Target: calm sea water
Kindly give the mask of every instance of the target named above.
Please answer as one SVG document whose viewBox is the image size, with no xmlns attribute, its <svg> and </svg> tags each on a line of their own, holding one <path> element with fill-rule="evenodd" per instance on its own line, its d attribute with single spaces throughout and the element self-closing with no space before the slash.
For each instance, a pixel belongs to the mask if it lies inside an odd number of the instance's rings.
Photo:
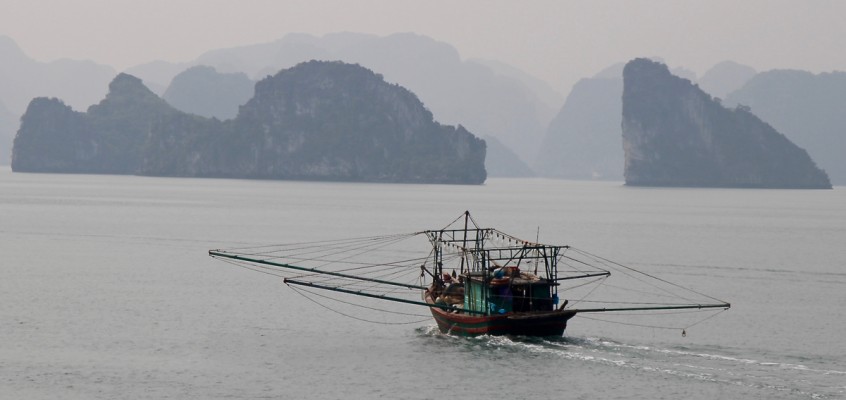
<svg viewBox="0 0 846 400">
<path fill-rule="evenodd" d="M 616 183 L 492 179 L 483 186 L 399 185 L 254 181 L 11 173 L 6 166 L 0 178 L 0 399 L 216 398 L 527 398 L 762 398 L 846 398 L 846 190 L 816 191 L 628 188 Z M 408 232 L 441 227 L 468 208 L 482 224 L 546 242 L 570 244 L 733 303 L 732 309 L 689 329 L 685 338 L 676 330 L 633 326 L 575 317 L 562 339 L 458 338 L 439 334 L 430 320 L 396 325 L 364 322 L 329 311 L 282 284 L 278 278 L 234 267 L 207 257 L 207 249 Z M 359 311 L 355 316 L 389 322 L 397 321 Z"/>
</svg>

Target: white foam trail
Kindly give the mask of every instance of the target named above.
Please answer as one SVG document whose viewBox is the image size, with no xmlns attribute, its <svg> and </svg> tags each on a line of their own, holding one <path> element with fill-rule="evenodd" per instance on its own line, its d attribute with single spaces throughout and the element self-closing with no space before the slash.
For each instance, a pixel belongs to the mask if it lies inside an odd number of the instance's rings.
<svg viewBox="0 0 846 400">
<path fill-rule="evenodd" d="M 597 338 L 563 338 L 559 340 L 543 340 L 512 338 L 500 336 L 483 336 L 472 338 L 455 338 L 461 340 L 469 340 L 475 343 L 474 350 L 486 347 L 507 348 L 522 352 L 553 355 L 562 359 L 644 371 L 681 378 L 733 386 L 739 386 L 816 399 L 822 399 L 842 397 L 846 392 L 840 384 L 832 385 L 829 376 L 846 374 L 843 370 L 810 369 L 807 365 L 767 361 L 702 352 L 660 348 L 652 346 L 624 344 Z M 436 328 L 428 330 L 439 334 Z M 790 376 L 784 376 L 784 372 L 788 372 Z M 783 382 L 793 382 L 790 386 Z M 824 393 L 818 393 L 821 388 Z"/>
</svg>

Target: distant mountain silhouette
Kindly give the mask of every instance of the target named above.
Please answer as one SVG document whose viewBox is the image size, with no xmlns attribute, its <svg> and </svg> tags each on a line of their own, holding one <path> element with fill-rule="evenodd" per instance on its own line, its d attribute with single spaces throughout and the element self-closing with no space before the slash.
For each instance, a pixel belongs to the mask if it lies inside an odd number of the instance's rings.
<svg viewBox="0 0 846 400">
<path fill-rule="evenodd" d="M 541 176 L 570 179 L 592 179 L 623 180 L 623 154 L 621 130 L 622 89 L 623 83 L 620 77 L 614 78 L 585 78 L 575 84 L 560 112 L 550 124 L 539 155 L 533 167 Z"/>
<path fill-rule="evenodd" d="M 162 96 L 172 81 L 174 77 L 189 68 L 200 65 L 195 62 L 190 62 L 176 63 L 160 60 L 156 60 L 131 67 L 123 71 L 124 73 L 141 78 L 149 89 L 158 95 Z"/>
<path fill-rule="evenodd" d="M 741 87 L 757 73 L 754 68 L 731 61 L 724 61 L 715 65 L 710 69 L 704 73 L 698 81 L 700 88 L 714 97 L 725 99 L 727 95 Z"/>
<path fill-rule="evenodd" d="M 677 66 L 670 69 L 671 73 L 676 76 L 685 79 L 687 79 L 693 82 L 697 81 L 697 76 L 695 72 L 687 68 L 681 66 Z M 662 60 L 652 58 L 651 60 L 663 63 L 665 62 Z"/>
<path fill-rule="evenodd" d="M 760 73 L 750 80 L 741 88 L 727 96 L 725 103 L 731 105 L 741 104 L 751 108 L 751 112 L 766 121 L 808 152 L 828 174 L 835 185 L 846 185 L 846 113 L 846 72 L 838 72 L 815 74 L 806 71 L 786 70 L 774 70 Z"/>
<path fill-rule="evenodd" d="M 832 188 L 825 173 L 816 166 L 807 153 L 743 107 L 732 110 L 725 108 L 688 80 L 673 76 L 665 65 L 645 59 L 637 59 L 628 63 L 624 70 L 623 108 L 622 113 L 623 144 L 625 151 L 625 177 L 627 185 L 649 186 L 738 187 L 774 188 Z"/>
<path fill-rule="evenodd" d="M 537 174 L 514 153 L 495 138 L 489 136 L 484 138 L 487 146 L 485 161 L 485 168 L 489 176 L 494 177 L 507 177 L 511 178 L 524 177 L 533 177 Z"/>
<path fill-rule="evenodd" d="M 5 111 L 0 111 L 0 164 L 8 166 L 14 135 L 18 128 L 20 116 L 34 97 L 41 96 L 55 96 L 67 99 L 68 104 L 79 109 L 84 109 L 100 99 L 105 95 L 108 83 L 115 73 L 113 68 L 88 61 L 79 61 L 63 59 L 47 63 L 38 62 L 28 57 L 12 38 L 0 34 L 0 102 L 5 107 Z"/>
<path fill-rule="evenodd" d="M 37 98 L 30 103 L 15 141 L 12 163 L 13 170 L 31 172 L 71 172 L 245 178 L 438 183 L 482 183 L 485 179 L 485 143 L 461 127 L 444 126 L 434 121 L 432 115 L 409 90 L 385 82 L 382 77 L 360 66 L 336 62 L 311 61 L 282 71 L 257 83 L 254 96 L 241 108 L 237 117 L 223 122 L 178 111 L 146 88 L 138 78 L 125 74 L 118 75 L 109 86 L 110 91 L 104 100 L 84 113 L 74 111 L 57 99 Z"/>
<path fill-rule="evenodd" d="M 525 77 L 512 76 L 513 70 L 502 66 L 494 68 L 475 62 L 462 60 L 456 49 L 449 45 L 424 36 L 408 33 L 380 37 L 372 35 L 349 33 L 337 33 L 319 37 L 303 34 L 290 34 L 275 42 L 209 51 L 190 63 L 177 65 L 162 63 L 148 64 L 127 70 L 148 81 L 155 77 L 160 80 L 169 73 L 175 74 L 191 65 L 206 65 L 215 67 L 219 72 L 243 72 L 255 80 L 308 60 L 339 60 L 350 63 L 356 63 L 383 74 L 386 81 L 400 84 L 417 94 L 439 121 L 452 125 L 461 124 L 476 134 L 495 137 L 525 161 L 535 157 L 546 127 L 555 110 L 560 104 L 548 104 L 550 89 L 543 91 L 544 100 L 527 83 Z M 536 80 L 533 86 L 543 84 Z M 169 78 L 161 84 L 167 85 Z"/>
<path fill-rule="evenodd" d="M 468 63 L 477 63 L 489 68 L 497 75 L 517 79 L 533 92 L 541 102 L 541 105 L 537 107 L 539 121 L 549 121 L 554 117 L 556 112 L 564 102 L 565 96 L 560 93 L 553 88 L 546 82 L 517 68 L 505 63 L 496 60 L 484 59 L 471 59 L 466 61 Z"/>
<path fill-rule="evenodd" d="M 213 67 L 203 66 L 194 66 L 175 76 L 162 97 L 171 105 L 182 111 L 210 118 L 214 117 L 222 120 L 234 118 L 238 112 L 238 107 L 247 102 L 253 95 L 255 82 L 251 80 L 243 73 L 219 73 Z"/>
<path fill-rule="evenodd" d="M 593 78 L 616 79 L 620 79 L 622 82 L 623 71 L 626 63 L 621 62 L 610 65 L 593 76 Z"/>
<path fill-rule="evenodd" d="M 13 140 L 19 124 L 18 117 L 6 109 L 4 104 L 0 101 L 0 165 L 9 165 L 11 158 Z"/>
<path fill-rule="evenodd" d="M 95 103 L 105 95 L 108 83 L 115 74 L 114 69 L 108 66 L 97 64 L 91 61 L 59 60 L 47 63 L 38 62 L 28 57 L 11 38 L 0 35 L 0 95 L 0 99 L 11 112 L 18 115 L 22 114 L 30 101 L 35 97 L 60 97 L 66 100 L 67 104 L 78 109 L 84 109 Z"/>
</svg>

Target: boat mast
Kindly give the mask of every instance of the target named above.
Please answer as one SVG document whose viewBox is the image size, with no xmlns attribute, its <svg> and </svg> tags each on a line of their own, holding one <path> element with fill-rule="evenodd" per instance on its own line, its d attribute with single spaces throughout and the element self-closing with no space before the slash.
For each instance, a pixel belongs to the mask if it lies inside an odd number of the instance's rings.
<svg viewBox="0 0 846 400">
<path fill-rule="evenodd" d="M 443 266 L 442 259 L 443 261 L 443 251 L 441 247 L 442 243 L 441 240 L 443 233 L 442 231 L 432 233 L 433 252 L 434 258 L 434 275 L 433 279 L 436 284 L 440 285 L 444 284 L 442 280 Z"/>
<path fill-rule="evenodd" d="M 467 233 L 469 218 L 469 210 L 465 210 L 465 220 L 463 238 L 462 246 L 465 250 L 465 251 L 461 258 L 460 263 L 460 273 L 463 274 L 464 272 L 465 259 L 467 255 L 466 249 L 467 243 Z M 477 234 L 478 237 L 478 231 Z"/>
<path fill-rule="evenodd" d="M 551 282 L 556 282 L 557 278 L 557 260 L 560 247 L 554 246 L 548 248 L 552 254 L 547 255 L 546 246 L 545 245 L 544 254 L 544 260 L 547 273 L 547 279 Z M 559 302 L 558 289 L 558 285 L 551 285 L 551 291 L 552 299 L 554 307 L 557 307 Z"/>
</svg>

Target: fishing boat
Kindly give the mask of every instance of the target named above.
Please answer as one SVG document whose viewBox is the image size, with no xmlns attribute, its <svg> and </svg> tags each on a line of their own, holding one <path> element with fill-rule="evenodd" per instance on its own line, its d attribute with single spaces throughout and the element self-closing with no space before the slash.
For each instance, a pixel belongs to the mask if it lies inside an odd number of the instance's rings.
<svg viewBox="0 0 846 400">
<path fill-rule="evenodd" d="M 291 243 L 286 245 L 256 246 L 224 250 L 209 250 L 209 256 L 243 267 L 282 277 L 285 284 L 302 294 L 349 305 L 356 303 L 326 294 L 330 293 L 355 298 L 399 303 L 428 308 L 440 332 L 463 336 L 489 335 L 562 336 L 571 318 L 581 314 L 612 313 L 645 313 L 691 311 L 728 310 L 730 304 L 567 245 L 551 245 L 522 239 L 493 228 L 481 228 L 466 211 L 444 228 L 397 235 L 376 236 L 328 241 Z M 649 290 L 638 289 L 631 285 L 620 288 L 638 294 L 633 301 L 589 299 L 612 275 L 613 269 Z M 408 239 L 427 238 L 426 252 L 407 245 Z M 367 305 L 366 309 L 410 315 L 390 309 L 380 309 Z M 645 300 L 644 294 L 653 295 Z"/>
</svg>

